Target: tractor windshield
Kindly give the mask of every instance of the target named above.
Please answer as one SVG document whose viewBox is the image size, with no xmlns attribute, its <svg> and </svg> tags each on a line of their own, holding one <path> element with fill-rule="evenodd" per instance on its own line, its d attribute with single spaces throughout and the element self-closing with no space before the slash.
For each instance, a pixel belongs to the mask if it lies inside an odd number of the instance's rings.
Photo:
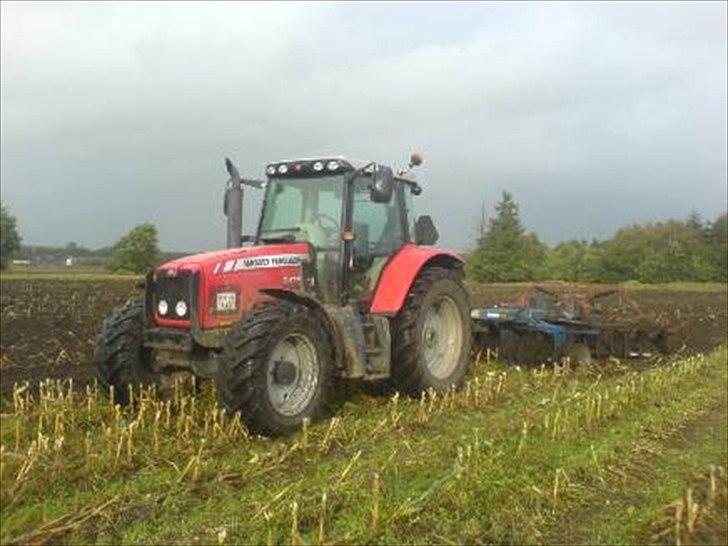
<svg viewBox="0 0 728 546">
<path fill-rule="evenodd" d="M 258 236 L 262 242 L 286 241 L 308 241 L 318 250 L 329 249 L 338 251 L 342 200 L 343 180 L 342 174 L 324 177 L 279 180 L 271 178 L 267 186 L 263 211 Z"/>
<path fill-rule="evenodd" d="M 340 258 L 341 248 L 340 225 L 342 208 L 343 174 L 323 177 L 287 179 L 269 179 L 267 187 L 258 236 L 258 240 L 263 243 L 306 241 L 312 245 L 316 256 L 317 284 L 323 301 L 329 303 L 338 301 L 340 290 Z"/>
</svg>

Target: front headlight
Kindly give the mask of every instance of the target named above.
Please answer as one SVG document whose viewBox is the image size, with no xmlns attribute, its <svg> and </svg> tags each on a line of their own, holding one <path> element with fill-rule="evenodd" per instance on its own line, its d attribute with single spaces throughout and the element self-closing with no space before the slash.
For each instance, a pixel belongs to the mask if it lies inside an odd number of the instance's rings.
<svg viewBox="0 0 728 546">
<path fill-rule="evenodd" d="M 168 302 L 165 300 L 160 300 L 158 303 L 157 310 L 159 314 L 159 315 L 163 316 L 167 314 L 169 309 Z"/>
<path fill-rule="evenodd" d="M 176 313 L 178 317 L 182 317 L 186 315 L 188 310 L 188 306 L 184 300 L 181 300 L 176 303 L 175 309 L 175 313 Z"/>
</svg>

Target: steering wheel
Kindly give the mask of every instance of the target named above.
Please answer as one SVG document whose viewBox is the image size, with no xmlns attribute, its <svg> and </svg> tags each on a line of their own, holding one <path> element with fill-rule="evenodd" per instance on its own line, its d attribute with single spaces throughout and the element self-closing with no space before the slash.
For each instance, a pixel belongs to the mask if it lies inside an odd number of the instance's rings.
<svg viewBox="0 0 728 546">
<path fill-rule="evenodd" d="M 318 212 L 313 215 L 313 220 L 317 220 L 319 225 L 325 230 L 335 233 L 339 231 L 339 224 L 337 220 L 333 217 L 325 213 Z M 330 226 L 324 226 L 320 219 L 324 219 L 333 224 Z"/>
</svg>

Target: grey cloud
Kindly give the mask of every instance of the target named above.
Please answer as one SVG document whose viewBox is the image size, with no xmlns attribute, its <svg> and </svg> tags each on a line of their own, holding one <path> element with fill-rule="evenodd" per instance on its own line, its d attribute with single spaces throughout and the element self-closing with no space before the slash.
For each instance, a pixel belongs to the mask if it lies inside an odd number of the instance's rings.
<svg viewBox="0 0 728 546">
<path fill-rule="evenodd" d="M 724 4 L 361 4 L 35 4 L 2 4 L 2 194 L 16 213 L 29 242 L 108 244 L 138 220 L 156 221 L 165 248 L 186 249 L 218 247 L 224 239 L 220 202 L 223 155 L 234 156 L 243 171 L 259 176 L 267 160 L 336 152 L 401 164 L 413 148 L 423 149 L 428 160 L 420 175 L 426 188 L 419 206 L 437 218 L 444 244 L 465 247 L 482 200 L 491 208 L 502 188 L 514 190 L 527 225 L 551 242 L 570 237 L 605 237 L 623 223 L 686 214 L 694 208 L 710 216 L 724 209 L 726 197 L 726 9 Z M 250 195 L 247 220 L 252 227 L 258 197 Z M 47 191 L 38 193 L 38 179 Z"/>
</svg>

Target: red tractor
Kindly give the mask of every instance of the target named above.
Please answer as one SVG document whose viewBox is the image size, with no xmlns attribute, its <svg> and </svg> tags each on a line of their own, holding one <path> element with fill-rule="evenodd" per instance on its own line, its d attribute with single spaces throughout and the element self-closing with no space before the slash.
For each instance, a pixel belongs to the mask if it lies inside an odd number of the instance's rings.
<svg viewBox="0 0 728 546">
<path fill-rule="evenodd" d="M 164 378 L 178 372 L 190 372 L 200 378 L 214 378 L 222 405 L 231 412 L 240 411 L 250 430 L 267 435 L 284 434 L 300 426 L 304 418 L 315 419 L 323 414 L 339 379 L 388 380 L 396 390 L 414 394 L 431 388 L 439 392 L 461 384 L 468 367 L 471 339 L 468 297 L 463 285 L 463 262 L 454 252 L 432 248 L 439 235 L 429 215 L 413 219 L 412 196 L 422 192 L 409 173 L 422 159 L 414 154 L 408 170 L 396 174 L 387 166 L 335 157 L 275 162 L 267 166 L 265 181 L 242 179 L 230 160 L 225 160 L 230 177 L 225 197 L 228 232 L 228 249 L 184 257 L 161 265 L 147 275 L 144 297 L 117 308 L 104 323 L 93 361 L 103 387 L 113 386 L 117 401 L 127 404 L 131 384 L 165 384 Z M 256 236 L 241 236 L 243 186 L 263 187 L 265 194 Z"/>
</svg>

